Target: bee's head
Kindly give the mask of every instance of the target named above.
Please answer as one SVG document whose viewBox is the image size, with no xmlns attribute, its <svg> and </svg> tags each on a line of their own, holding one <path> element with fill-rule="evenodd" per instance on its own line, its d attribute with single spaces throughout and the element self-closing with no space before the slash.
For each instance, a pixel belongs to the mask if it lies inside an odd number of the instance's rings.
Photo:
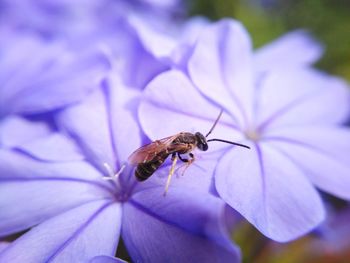
<svg viewBox="0 0 350 263">
<path fill-rule="evenodd" d="M 197 142 L 197 147 L 202 151 L 206 151 L 208 150 L 208 146 L 207 141 L 205 136 L 199 132 L 196 132 L 195 135 Z"/>
</svg>

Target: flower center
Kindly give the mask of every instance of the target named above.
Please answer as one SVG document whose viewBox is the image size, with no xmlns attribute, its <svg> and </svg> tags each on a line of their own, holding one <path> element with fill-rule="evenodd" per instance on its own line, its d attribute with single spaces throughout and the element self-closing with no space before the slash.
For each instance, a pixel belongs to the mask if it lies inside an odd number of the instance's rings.
<svg viewBox="0 0 350 263">
<path fill-rule="evenodd" d="M 245 132 L 245 137 L 250 140 L 255 142 L 260 140 L 261 138 L 261 134 L 257 131 L 254 129 L 250 129 Z"/>
<path fill-rule="evenodd" d="M 108 172 L 108 175 L 103 177 L 103 179 L 109 182 L 112 186 L 114 190 L 114 198 L 119 202 L 125 202 L 129 199 L 133 192 L 135 185 L 136 182 L 132 175 L 133 174 L 131 170 L 125 165 L 122 165 L 121 169 L 117 172 L 115 173 L 110 166 L 106 163 L 103 164 Z"/>
</svg>

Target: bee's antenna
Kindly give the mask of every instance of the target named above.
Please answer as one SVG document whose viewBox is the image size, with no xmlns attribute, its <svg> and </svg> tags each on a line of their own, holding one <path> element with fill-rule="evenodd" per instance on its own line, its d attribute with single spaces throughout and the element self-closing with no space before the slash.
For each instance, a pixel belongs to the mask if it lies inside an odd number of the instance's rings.
<svg viewBox="0 0 350 263">
<path fill-rule="evenodd" d="M 222 142 L 226 143 L 231 144 L 242 147 L 249 149 L 250 149 L 250 147 L 246 145 L 242 144 L 229 141 L 221 139 L 209 139 L 211 140 L 207 140 L 207 142 L 216 141 Z"/>
<path fill-rule="evenodd" d="M 222 108 L 218 116 L 213 125 L 209 131 L 206 135 L 205 137 L 207 137 L 211 134 L 218 122 L 223 112 L 223 110 Z"/>
</svg>

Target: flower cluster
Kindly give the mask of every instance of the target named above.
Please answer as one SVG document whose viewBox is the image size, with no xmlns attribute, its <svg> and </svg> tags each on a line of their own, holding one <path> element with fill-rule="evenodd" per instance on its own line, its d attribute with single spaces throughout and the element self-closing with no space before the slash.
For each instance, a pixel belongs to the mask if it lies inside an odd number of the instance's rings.
<svg viewBox="0 0 350 263">
<path fill-rule="evenodd" d="M 228 19 L 213 23 L 201 18 L 179 21 L 174 18 L 184 13 L 182 3 L 176 0 L 164 1 L 53 1 L 5 1 L 0 9 L 4 21 L 0 28 L 0 95 L 0 262 L 124 262 L 114 257 L 121 238 L 134 262 L 241 262 L 240 250 L 229 238 L 228 221 L 234 209 L 266 236 L 277 241 L 289 241 L 308 233 L 324 220 L 325 214 L 321 197 L 316 188 L 350 201 L 349 153 L 350 149 L 350 132 L 343 124 L 349 116 L 350 95 L 346 82 L 313 69 L 312 64 L 322 55 L 322 47 L 303 31 L 295 31 L 256 51 L 252 50 L 249 36 L 240 22 Z M 207 133 L 221 110 L 223 114 L 210 136 L 249 145 L 250 149 L 212 141 L 207 152 L 194 151 L 195 160 L 181 177 L 182 167 L 177 168 L 167 196 L 163 195 L 170 162 L 166 163 L 144 182 L 137 182 L 135 175 L 135 167 L 128 162 L 128 156 L 144 144 L 185 131 Z M 20 236 L 13 241 L 12 235 Z"/>
</svg>

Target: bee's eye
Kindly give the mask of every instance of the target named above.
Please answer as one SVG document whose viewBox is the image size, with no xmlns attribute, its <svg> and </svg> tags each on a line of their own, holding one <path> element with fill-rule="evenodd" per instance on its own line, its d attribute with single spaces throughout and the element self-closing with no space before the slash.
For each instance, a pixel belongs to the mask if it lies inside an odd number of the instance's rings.
<svg viewBox="0 0 350 263">
<path fill-rule="evenodd" d="M 204 142 L 205 143 L 201 142 L 200 143 L 199 142 L 197 146 L 200 150 L 205 151 L 208 149 L 208 144 Z"/>
<path fill-rule="evenodd" d="M 200 150 L 205 151 L 208 149 L 208 145 L 206 139 L 201 133 L 197 132 L 195 135 L 197 139 L 197 146 Z"/>
<path fill-rule="evenodd" d="M 208 150 L 208 144 L 206 143 L 204 143 L 202 147 L 203 149 L 201 150 L 206 151 Z"/>
</svg>

